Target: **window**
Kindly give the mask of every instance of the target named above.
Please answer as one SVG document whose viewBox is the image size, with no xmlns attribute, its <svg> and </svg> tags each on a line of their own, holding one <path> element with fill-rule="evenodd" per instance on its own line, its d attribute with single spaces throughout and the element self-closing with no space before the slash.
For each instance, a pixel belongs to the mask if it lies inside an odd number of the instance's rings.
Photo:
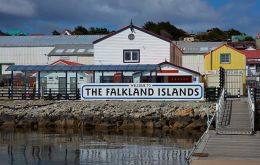
<svg viewBox="0 0 260 165">
<path fill-rule="evenodd" d="M 76 50 L 74 49 L 68 49 L 67 48 L 66 53 L 72 53 Z"/>
<path fill-rule="evenodd" d="M 101 81 L 104 83 L 113 83 L 114 77 L 115 76 L 103 76 L 103 80 Z M 102 77 L 100 77 L 100 81 L 102 78 Z"/>
<path fill-rule="evenodd" d="M 78 49 L 77 52 L 80 53 L 84 53 L 85 51 L 85 49 Z"/>
<path fill-rule="evenodd" d="M 225 63 L 223 64 L 227 63 L 230 63 L 231 61 L 230 56 L 231 58 L 231 55 L 227 53 L 225 54 L 220 54 L 220 63 Z"/>
<path fill-rule="evenodd" d="M 70 57 L 68 56 L 60 56 L 60 59 L 63 60 L 70 60 Z"/>
<path fill-rule="evenodd" d="M 64 49 L 58 49 L 54 51 L 57 53 L 63 53 Z"/>
<path fill-rule="evenodd" d="M 123 62 L 126 63 L 139 63 L 140 61 L 140 50 L 124 50 L 123 53 Z"/>
</svg>

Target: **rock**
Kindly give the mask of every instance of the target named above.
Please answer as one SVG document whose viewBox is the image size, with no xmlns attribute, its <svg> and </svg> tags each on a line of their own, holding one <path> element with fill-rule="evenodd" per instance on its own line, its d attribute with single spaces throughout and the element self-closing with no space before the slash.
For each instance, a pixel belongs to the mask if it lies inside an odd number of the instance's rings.
<svg viewBox="0 0 260 165">
<path fill-rule="evenodd" d="M 102 130 L 106 129 L 104 130 L 108 129 L 111 129 L 115 127 L 115 125 L 112 125 L 108 123 L 100 123 L 102 124 L 95 125 L 95 129 Z"/>
<path fill-rule="evenodd" d="M 184 128 L 187 130 L 201 130 L 205 128 L 205 125 L 206 121 L 196 120 L 190 124 L 186 127 Z"/>
<path fill-rule="evenodd" d="M 7 122 L 3 122 L 1 126 L 1 128 L 14 128 L 16 124 L 14 123 L 16 122 L 10 121 L 5 121 Z"/>
<path fill-rule="evenodd" d="M 139 119 L 138 121 L 134 121 L 134 128 L 139 129 L 141 129 L 145 127 L 143 123 L 143 121 L 142 123 Z"/>
<path fill-rule="evenodd" d="M 68 128 L 66 122 L 66 120 L 58 120 L 54 122 L 58 129 L 59 128 Z"/>
<path fill-rule="evenodd" d="M 202 119 L 207 119 L 207 115 L 206 112 L 201 112 L 199 116 L 201 120 Z"/>
<path fill-rule="evenodd" d="M 10 125 L 20 127 L 29 127 L 37 129 L 42 127 L 47 128 L 63 128 L 67 129 L 74 128 L 80 128 L 91 129 L 95 128 L 102 129 L 112 129 L 116 128 L 123 129 L 141 129 L 146 128 L 147 130 L 156 128 L 166 130 L 189 128 L 194 128 L 198 129 L 206 125 L 206 122 L 196 126 L 190 125 L 193 120 L 200 120 L 204 121 L 206 115 L 204 111 L 215 112 L 215 103 L 183 102 L 171 102 L 141 101 L 122 102 L 120 101 L 100 101 L 87 102 L 70 101 L 62 102 L 37 100 L 35 101 L 0 101 L 0 126 Z"/>
<path fill-rule="evenodd" d="M 154 123 L 152 121 L 148 121 L 147 123 L 146 121 L 146 128 L 151 129 L 155 128 L 154 127 Z"/>
<path fill-rule="evenodd" d="M 124 121 L 120 128 L 125 129 L 134 129 L 135 127 L 134 123 L 130 121 L 124 120 Z"/>
<path fill-rule="evenodd" d="M 162 130 L 166 131 L 170 129 L 170 127 L 166 125 L 165 124 L 162 128 Z"/>
<path fill-rule="evenodd" d="M 191 108 L 189 108 L 182 110 L 178 110 L 175 114 L 175 116 L 181 117 L 188 116 L 193 116 L 194 112 L 195 111 Z"/>
<path fill-rule="evenodd" d="M 55 122 L 51 121 L 50 121 L 46 123 L 45 127 L 48 128 L 56 128 L 56 126 Z"/>
<path fill-rule="evenodd" d="M 166 123 L 163 119 L 163 121 L 159 121 L 154 124 L 154 128 L 158 129 L 162 129 L 162 127 L 166 125 Z"/>
<path fill-rule="evenodd" d="M 169 128 L 173 130 L 177 129 L 181 129 L 186 127 L 189 123 L 184 121 L 183 122 L 179 121 L 176 121 L 174 124 L 169 126 Z"/>
</svg>

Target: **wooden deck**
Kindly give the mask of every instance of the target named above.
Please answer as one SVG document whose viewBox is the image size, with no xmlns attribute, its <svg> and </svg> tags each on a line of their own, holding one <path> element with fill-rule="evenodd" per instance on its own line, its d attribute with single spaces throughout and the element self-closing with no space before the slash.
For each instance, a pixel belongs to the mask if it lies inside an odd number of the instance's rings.
<svg viewBox="0 0 260 165">
<path fill-rule="evenodd" d="M 224 113 L 222 117 L 222 120 L 220 124 L 220 127 L 218 131 L 219 134 L 239 134 L 237 135 L 245 134 L 249 134 L 251 133 L 250 122 L 249 112 L 247 99 L 246 98 L 242 98 L 238 100 L 227 100 L 226 103 L 226 107 Z"/>
<path fill-rule="evenodd" d="M 209 131 L 209 132 L 202 141 L 194 153 L 205 155 L 209 155 L 206 157 L 192 157 L 192 165 L 203 164 L 225 164 L 224 161 L 227 164 L 236 164 L 236 162 L 247 164 L 260 164 L 260 135 L 258 131 L 256 134 L 251 135 L 250 121 L 248 105 L 246 98 L 239 100 L 228 100 L 218 131 Z"/>
</svg>

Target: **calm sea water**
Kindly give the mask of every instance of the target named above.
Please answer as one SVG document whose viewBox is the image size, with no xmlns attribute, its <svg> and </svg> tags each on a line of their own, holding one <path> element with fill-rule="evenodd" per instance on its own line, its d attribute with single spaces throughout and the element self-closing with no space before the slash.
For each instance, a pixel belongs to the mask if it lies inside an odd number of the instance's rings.
<svg viewBox="0 0 260 165">
<path fill-rule="evenodd" d="M 165 165 L 169 164 L 174 165 L 185 165 L 185 157 L 189 154 L 190 150 L 200 135 L 199 133 L 192 134 L 185 132 L 171 133 L 171 134 L 159 131 L 153 132 L 148 132 L 134 131 L 124 132 L 76 131 L 72 130 L 48 131 L 8 130 L 0 130 L 0 165 L 11 164 L 21 165 L 30 164 L 44 165 L 75 164 L 90 165 L 94 164 L 101 165 L 143 165 L 147 164 L 152 165 L 159 165 L 157 164 Z"/>
</svg>

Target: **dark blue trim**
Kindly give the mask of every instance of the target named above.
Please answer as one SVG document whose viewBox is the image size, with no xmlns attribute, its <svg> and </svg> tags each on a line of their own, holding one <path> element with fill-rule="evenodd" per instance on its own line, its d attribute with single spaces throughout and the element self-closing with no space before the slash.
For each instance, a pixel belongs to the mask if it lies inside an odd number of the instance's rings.
<svg viewBox="0 0 260 165">
<path fill-rule="evenodd" d="M 81 89 L 81 94 L 82 96 L 81 97 L 85 99 L 94 100 L 94 99 L 97 100 L 130 100 L 201 100 L 203 98 L 204 94 L 203 87 L 201 85 L 195 84 L 176 85 L 172 84 L 159 84 L 161 85 L 152 84 L 152 86 L 197 86 L 201 88 L 201 94 L 199 98 L 182 98 L 184 97 L 178 98 L 174 97 L 170 98 L 166 97 L 134 97 L 130 98 L 126 96 L 127 97 L 84 97 L 82 94 L 83 94 L 83 88 L 86 86 L 91 86 L 89 87 L 98 86 L 106 87 L 122 86 L 129 87 L 129 85 L 113 85 L 100 84 L 96 85 L 83 85 Z"/>
<path fill-rule="evenodd" d="M 172 84 L 174 85 L 167 84 L 163 85 L 165 84 L 160 85 L 156 85 L 152 84 L 152 86 L 198 86 L 203 87 L 200 85 L 195 84 L 187 85 L 188 84 L 182 85 L 176 85 Z"/>
<path fill-rule="evenodd" d="M 111 87 L 116 86 L 124 86 L 128 87 L 130 85 L 104 85 L 106 84 L 102 85 L 103 84 L 99 85 L 83 85 L 82 88 L 86 86 L 90 86 L 90 87 L 94 86 L 98 86 L 96 87 L 101 86 L 103 87 L 104 86 L 110 87 L 113 86 Z"/>
<path fill-rule="evenodd" d="M 198 100 L 202 99 L 202 95 L 200 98 L 174 98 L 176 97 L 172 98 L 156 97 L 152 98 L 146 97 L 142 97 L 144 98 L 140 97 L 139 98 L 137 97 L 130 98 L 122 97 L 115 97 L 117 98 L 111 97 L 86 97 L 82 96 L 82 98 L 91 100 L 95 99 L 104 100 L 111 100 L 115 99 L 115 100 L 119 99 L 126 100 L 147 100 L 151 99 L 156 100 Z"/>
</svg>

